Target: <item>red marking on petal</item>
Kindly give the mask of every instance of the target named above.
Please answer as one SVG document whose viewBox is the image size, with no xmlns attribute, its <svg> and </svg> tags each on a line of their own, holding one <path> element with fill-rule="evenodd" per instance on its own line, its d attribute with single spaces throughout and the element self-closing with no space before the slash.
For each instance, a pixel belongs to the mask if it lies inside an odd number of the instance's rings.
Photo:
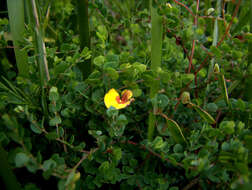
<svg viewBox="0 0 252 190">
<path fill-rule="evenodd" d="M 120 96 L 117 96 L 116 99 L 117 103 L 120 104 L 121 104 L 121 101 Z"/>
<path fill-rule="evenodd" d="M 124 99 L 120 99 L 120 96 L 117 96 L 116 99 L 117 103 L 120 104 L 125 104 L 128 100 L 127 96 L 125 100 L 125 97 Z"/>
<path fill-rule="evenodd" d="M 129 93 L 127 92 L 125 92 L 122 97 L 122 102 L 127 102 L 128 100 Z"/>
</svg>

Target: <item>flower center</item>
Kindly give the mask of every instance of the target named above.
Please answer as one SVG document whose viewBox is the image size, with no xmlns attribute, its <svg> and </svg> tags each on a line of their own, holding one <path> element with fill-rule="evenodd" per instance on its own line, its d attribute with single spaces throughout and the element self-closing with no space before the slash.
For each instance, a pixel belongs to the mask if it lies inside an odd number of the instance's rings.
<svg viewBox="0 0 252 190">
<path fill-rule="evenodd" d="M 116 99 L 117 103 L 120 104 L 124 104 L 128 101 L 127 94 L 125 97 L 125 93 L 122 97 L 122 99 L 120 99 L 120 96 L 117 96 Z"/>
</svg>

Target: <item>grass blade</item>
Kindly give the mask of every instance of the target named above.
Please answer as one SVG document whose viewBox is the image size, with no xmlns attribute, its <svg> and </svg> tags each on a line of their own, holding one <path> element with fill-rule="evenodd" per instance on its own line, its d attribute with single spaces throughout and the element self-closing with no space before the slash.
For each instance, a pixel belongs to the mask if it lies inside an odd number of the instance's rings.
<svg viewBox="0 0 252 190">
<path fill-rule="evenodd" d="M 46 54 L 45 44 L 43 38 L 43 30 L 40 24 L 39 18 L 38 15 L 36 1 L 34 0 L 29 0 L 31 1 L 26 1 L 28 19 L 31 25 L 34 29 L 34 34 L 33 39 L 35 48 L 36 58 L 37 61 L 39 66 L 40 79 L 41 95 L 42 93 L 41 102 L 44 114 L 47 116 L 48 115 L 46 97 L 45 92 L 45 88 L 50 78 L 47 61 Z"/>
<path fill-rule="evenodd" d="M 49 81 L 50 79 L 47 62 L 45 44 L 43 38 L 42 30 L 40 24 L 38 16 L 37 8 L 35 0 L 33 0 L 31 1 L 32 7 L 32 11 L 35 23 L 34 30 L 35 28 L 35 37 L 36 41 L 35 42 L 38 56 L 37 57 L 38 62 L 40 66 L 41 77 L 41 81 L 43 81 L 44 86 L 48 80 Z"/>
<path fill-rule="evenodd" d="M 8 12 L 10 28 L 14 47 L 15 55 L 18 69 L 19 75 L 24 77 L 28 77 L 29 72 L 28 63 L 28 57 L 26 51 L 22 49 L 22 44 L 24 41 L 25 24 L 24 21 L 24 4 L 23 0 L 7 0 Z"/>
</svg>

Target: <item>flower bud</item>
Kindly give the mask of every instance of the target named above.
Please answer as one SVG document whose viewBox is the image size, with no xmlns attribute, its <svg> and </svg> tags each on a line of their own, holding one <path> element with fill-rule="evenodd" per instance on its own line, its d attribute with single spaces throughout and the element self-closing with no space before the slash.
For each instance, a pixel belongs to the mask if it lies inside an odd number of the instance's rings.
<svg viewBox="0 0 252 190">
<path fill-rule="evenodd" d="M 185 91 L 185 92 L 182 93 L 181 100 L 183 104 L 188 104 L 190 101 L 190 93 Z"/>
<path fill-rule="evenodd" d="M 170 8 L 172 8 L 172 5 L 170 3 L 166 3 L 166 6 Z"/>
<path fill-rule="evenodd" d="M 18 106 L 13 110 L 18 113 L 24 112 L 24 107 L 19 105 L 20 106 Z"/>
<path fill-rule="evenodd" d="M 215 74 L 219 74 L 220 70 L 219 66 L 220 65 L 216 64 L 215 63 L 214 68 L 213 70 Z"/>
</svg>

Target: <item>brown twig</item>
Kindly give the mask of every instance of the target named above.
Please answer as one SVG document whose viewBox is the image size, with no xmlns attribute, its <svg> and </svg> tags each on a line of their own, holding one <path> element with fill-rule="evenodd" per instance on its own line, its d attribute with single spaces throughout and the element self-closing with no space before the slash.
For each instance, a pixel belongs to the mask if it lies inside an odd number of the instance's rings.
<svg viewBox="0 0 252 190">
<path fill-rule="evenodd" d="M 194 179 L 181 190 L 188 190 L 192 188 L 195 184 L 197 184 L 200 179 L 199 177 L 198 177 Z"/>
<path fill-rule="evenodd" d="M 79 161 L 72 169 L 72 171 L 76 170 L 85 159 L 87 159 L 88 156 L 93 153 L 97 151 L 99 148 L 95 148 L 95 149 L 88 151 L 88 153 L 83 156 Z"/>
<path fill-rule="evenodd" d="M 183 50 L 185 55 L 186 55 L 186 56 L 188 60 L 189 62 L 190 60 L 190 58 L 188 54 L 188 51 L 185 47 L 181 39 L 181 37 L 177 36 L 175 35 L 177 34 L 173 34 L 173 36 L 176 40 L 176 44 L 182 47 Z M 167 29 L 168 34 L 169 33 L 171 33 L 173 32 L 169 29 Z"/>
<path fill-rule="evenodd" d="M 223 23 L 226 30 L 227 26 L 226 28 L 225 14 L 225 0 L 223 0 L 222 3 L 222 11 Z M 228 32 L 228 34 L 230 38 L 230 34 Z"/>
</svg>

